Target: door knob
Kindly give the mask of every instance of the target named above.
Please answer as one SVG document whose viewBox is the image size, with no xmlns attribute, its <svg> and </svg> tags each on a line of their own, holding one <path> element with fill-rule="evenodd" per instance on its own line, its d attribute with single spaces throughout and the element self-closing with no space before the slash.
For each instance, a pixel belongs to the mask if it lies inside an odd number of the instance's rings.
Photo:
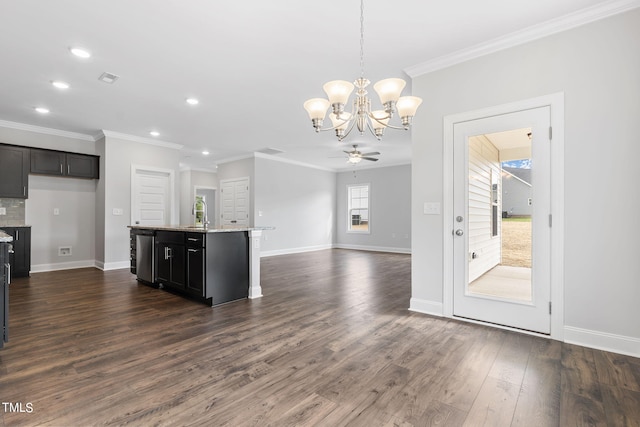
<svg viewBox="0 0 640 427">
<path fill-rule="evenodd" d="M 458 236 L 462 236 L 464 233 L 462 229 L 457 229 L 456 231 L 455 229 L 455 234 Z"/>
</svg>

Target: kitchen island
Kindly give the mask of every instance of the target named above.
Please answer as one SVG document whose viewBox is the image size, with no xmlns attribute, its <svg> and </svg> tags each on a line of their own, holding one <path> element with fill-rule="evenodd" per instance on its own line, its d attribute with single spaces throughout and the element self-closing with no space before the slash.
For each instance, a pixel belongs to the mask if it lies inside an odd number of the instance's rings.
<svg viewBox="0 0 640 427">
<path fill-rule="evenodd" d="M 270 228 L 208 228 L 189 226 L 143 226 L 136 225 L 130 226 L 131 244 L 131 272 L 137 275 L 138 281 L 183 295 L 206 303 L 213 306 L 244 298 L 257 298 L 262 296 L 260 281 L 260 242 L 262 231 Z"/>
</svg>

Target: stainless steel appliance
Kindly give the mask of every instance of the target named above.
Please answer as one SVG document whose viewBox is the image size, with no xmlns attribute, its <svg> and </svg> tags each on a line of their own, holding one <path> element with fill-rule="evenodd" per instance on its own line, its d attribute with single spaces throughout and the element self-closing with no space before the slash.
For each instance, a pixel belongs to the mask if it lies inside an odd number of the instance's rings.
<svg viewBox="0 0 640 427">
<path fill-rule="evenodd" d="M 153 230 L 145 230 L 137 229 L 135 233 L 136 239 L 136 271 L 137 279 L 142 282 L 148 284 L 153 284 L 155 280 L 155 264 L 154 255 L 155 233 Z"/>
</svg>

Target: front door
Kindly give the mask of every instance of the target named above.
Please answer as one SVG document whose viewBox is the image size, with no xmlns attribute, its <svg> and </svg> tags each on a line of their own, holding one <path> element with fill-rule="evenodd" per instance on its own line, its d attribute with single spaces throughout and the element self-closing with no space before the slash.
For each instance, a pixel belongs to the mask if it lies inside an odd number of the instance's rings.
<svg viewBox="0 0 640 427">
<path fill-rule="evenodd" d="M 550 162 L 550 107 L 540 107 L 512 113 L 456 123 L 453 130 L 453 153 L 454 227 L 452 231 L 453 247 L 453 315 L 460 317 L 542 333 L 549 334 L 551 326 L 550 305 L 551 278 L 550 199 L 551 191 Z M 505 166 L 521 166 L 521 170 Z"/>
</svg>

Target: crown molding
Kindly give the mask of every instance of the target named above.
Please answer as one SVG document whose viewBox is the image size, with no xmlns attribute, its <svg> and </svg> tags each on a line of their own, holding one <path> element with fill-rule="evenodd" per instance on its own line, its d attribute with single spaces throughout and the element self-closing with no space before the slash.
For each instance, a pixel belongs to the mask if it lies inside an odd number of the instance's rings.
<svg viewBox="0 0 640 427">
<path fill-rule="evenodd" d="M 413 164 L 409 161 L 410 162 L 401 162 L 386 164 L 379 164 L 373 163 L 365 165 L 361 162 L 355 165 L 342 168 L 337 170 L 338 173 L 343 173 L 356 171 L 361 170 L 379 169 L 392 167 L 405 166 L 410 166 Z"/>
<path fill-rule="evenodd" d="M 307 163 L 300 161 L 293 160 L 285 158 L 277 157 L 277 155 L 271 155 L 259 152 L 255 152 L 254 155 L 257 158 L 262 158 L 276 161 L 280 162 L 299 166 L 331 172 L 335 172 L 337 170 L 329 168 L 315 165 Z"/>
<path fill-rule="evenodd" d="M 126 134 L 111 131 L 107 130 L 101 130 L 101 132 L 96 136 L 95 140 L 99 139 L 103 137 L 115 138 L 128 141 L 141 143 L 160 147 L 173 149 L 180 150 L 185 146 L 176 143 L 158 140 L 142 137 Z"/>
<path fill-rule="evenodd" d="M 183 172 L 189 172 L 191 171 L 196 172 L 213 173 L 217 173 L 217 166 L 215 170 L 213 169 L 201 168 L 186 166 L 183 167 L 180 167 L 180 171 Z"/>
<path fill-rule="evenodd" d="M 86 141 L 95 142 L 94 137 L 90 135 L 79 133 L 66 131 L 21 123 L 2 120 L 0 120 L 0 127 L 26 131 L 49 135 L 81 140 Z"/>
<path fill-rule="evenodd" d="M 483 56 L 513 47 L 593 22 L 640 7 L 640 0 L 616 0 L 603 3 L 532 26 L 480 44 L 409 67 L 404 70 L 412 79 L 422 75 L 439 70 Z"/>
</svg>

